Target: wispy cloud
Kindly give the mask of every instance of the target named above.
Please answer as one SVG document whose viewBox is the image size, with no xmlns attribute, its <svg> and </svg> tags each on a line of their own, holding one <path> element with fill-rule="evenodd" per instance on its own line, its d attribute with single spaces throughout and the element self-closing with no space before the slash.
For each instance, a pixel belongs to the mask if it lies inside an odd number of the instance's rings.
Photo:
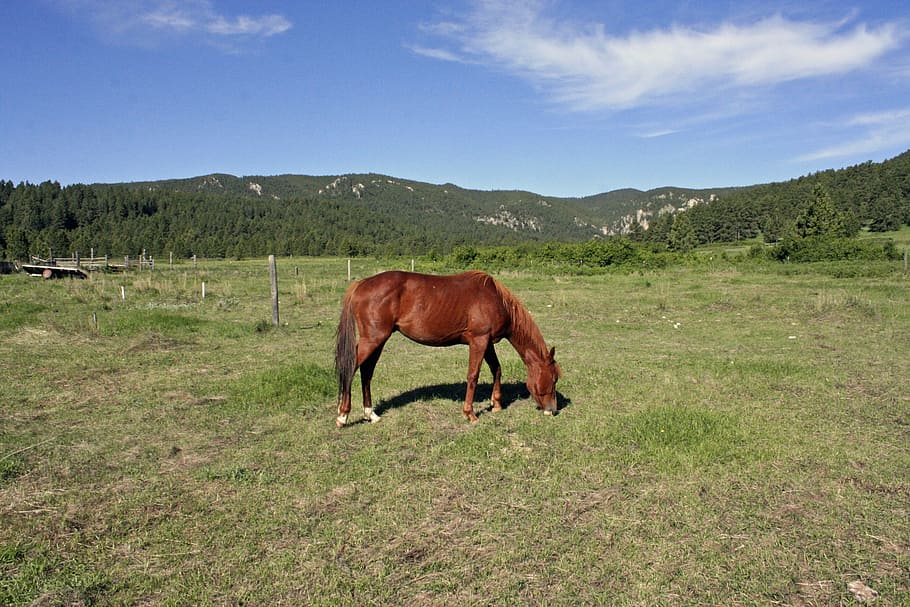
<svg viewBox="0 0 910 607">
<path fill-rule="evenodd" d="M 196 22 L 192 17 L 173 7 L 161 7 L 143 14 L 139 14 L 137 19 L 133 20 L 135 24 L 144 24 L 155 29 L 168 29 L 178 31 L 187 31 L 191 30 L 196 26 Z"/>
<path fill-rule="evenodd" d="M 859 114 L 851 118 L 847 124 L 854 126 L 864 126 L 883 127 L 892 128 L 895 124 L 908 125 L 910 128 L 910 107 L 900 109 Z"/>
<path fill-rule="evenodd" d="M 680 131 L 676 129 L 661 129 L 661 130 L 642 132 L 638 136 L 643 139 L 650 139 L 664 137 L 678 133 Z"/>
<path fill-rule="evenodd" d="M 546 92 L 555 101 L 577 111 L 612 110 L 675 103 L 689 94 L 703 96 L 735 89 L 772 86 L 791 81 L 837 75 L 865 68 L 902 44 L 904 38 L 897 24 L 875 25 L 798 21 L 775 15 L 747 23 L 724 22 L 705 27 L 675 25 L 653 30 L 611 33 L 605 25 L 559 22 L 547 17 L 545 3 L 502 0 L 480 0 L 462 21 L 442 23 L 423 30 L 437 39 L 437 45 L 414 48 L 416 52 L 439 59 L 477 62 L 518 75 Z"/>
<path fill-rule="evenodd" d="M 214 34 L 225 35 L 254 35 L 267 37 L 284 32 L 291 28 L 291 22 L 281 15 L 266 15 L 259 17 L 251 17 L 243 15 L 230 19 L 220 16 L 205 25 L 206 30 Z"/>
<path fill-rule="evenodd" d="M 416 53 L 433 59 L 437 59 L 454 62 L 464 62 L 465 60 L 462 56 L 455 52 L 440 48 L 431 48 L 419 46 L 410 46 L 410 50 Z"/>
<path fill-rule="evenodd" d="M 60 5 L 67 8 L 77 16 L 91 21 L 104 36 L 121 41 L 132 40 L 148 43 L 149 37 L 167 35 L 197 36 L 207 41 L 214 42 L 244 38 L 267 38 L 290 30 L 293 24 L 288 18 L 279 14 L 249 15 L 229 15 L 222 12 L 212 0 L 57 0 Z"/>
<path fill-rule="evenodd" d="M 812 152 L 798 158 L 797 161 L 808 162 L 822 160 L 853 157 L 864 154 L 871 154 L 888 149 L 900 150 L 910 146 L 910 107 L 892 110 L 859 114 L 831 127 L 860 132 L 844 136 L 844 141 Z"/>
</svg>

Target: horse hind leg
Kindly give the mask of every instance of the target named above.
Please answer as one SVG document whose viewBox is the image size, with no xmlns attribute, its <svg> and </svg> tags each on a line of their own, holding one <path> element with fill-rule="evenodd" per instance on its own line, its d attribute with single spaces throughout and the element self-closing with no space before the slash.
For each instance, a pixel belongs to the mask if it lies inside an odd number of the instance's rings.
<svg viewBox="0 0 910 607">
<path fill-rule="evenodd" d="M 337 427 L 339 428 L 343 427 L 347 423 L 350 410 L 350 401 L 349 400 L 345 408 L 344 404 L 340 404 L 338 408 L 338 414 L 335 421 Z"/>
<path fill-rule="evenodd" d="M 361 338 L 357 346 L 356 369 L 360 370 L 363 400 L 363 414 L 365 419 L 373 423 L 377 422 L 382 418 L 372 410 L 371 383 L 374 370 L 388 336 L 384 338 L 379 341 Z M 351 406 L 350 388 L 345 393 L 339 406 L 336 424 L 339 428 L 347 424 Z"/>
<path fill-rule="evenodd" d="M 348 380 L 346 384 L 341 387 L 339 402 L 337 410 L 338 414 L 335 421 L 337 427 L 340 428 L 344 426 L 347 422 L 351 407 L 351 388 L 352 381 Z"/>
<path fill-rule="evenodd" d="M 491 399 L 492 411 L 499 411 L 502 409 L 501 366 L 495 351 L 492 341 L 488 345 L 484 354 L 484 358 L 493 375 L 493 383 Z"/>
<path fill-rule="evenodd" d="M 352 395 L 353 373 L 344 383 L 340 389 L 340 396 L 337 411 L 338 414 L 335 421 L 337 427 L 341 428 L 347 424 L 350 411 L 352 407 Z M 357 367 L 356 365 L 353 370 L 356 374 Z"/>
<path fill-rule="evenodd" d="M 382 351 L 385 342 L 383 341 L 367 356 L 360 367 L 363 398 L 363 413 L 364 419 L 374 423 L 380 421 L 381 417 L 374 411 L 372 406 L 371 383 L 374 371 Z"/>
</svg>

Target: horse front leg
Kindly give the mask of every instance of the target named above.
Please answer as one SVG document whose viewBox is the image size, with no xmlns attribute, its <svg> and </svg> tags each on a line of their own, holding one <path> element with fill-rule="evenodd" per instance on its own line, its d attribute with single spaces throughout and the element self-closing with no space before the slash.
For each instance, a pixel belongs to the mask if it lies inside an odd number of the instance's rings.
<svg viewBox="0 0 910 607">
<path fill-rule="evenodd" d="M 469 359 L 466 394 L 463 409 L 463 415 L 470 421 L 475 423 L 478 419 L 473 408 L 474 397 L 480 373 L 480 369 L 489 340 L 487 339 L 471 341 L 469 347 Z"/>
<path fill-rule="evenodd" d="M 493 411 L 499 411 L 502 409 L 501 374 L 501 366 L 495 351 L 493 343 L 491 341 L 488 345 L 484 354 L 484 358 L 488 365 L 493 375 L 493 385 L 491 401 Z"/>
</svg>

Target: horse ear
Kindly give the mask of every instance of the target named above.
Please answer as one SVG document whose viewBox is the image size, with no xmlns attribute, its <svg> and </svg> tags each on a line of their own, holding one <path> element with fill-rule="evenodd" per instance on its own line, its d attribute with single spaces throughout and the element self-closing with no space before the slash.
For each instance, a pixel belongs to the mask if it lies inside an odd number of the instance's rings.
<svg viewBox="0 0 910 607">
<path fill-rule="evenodd" d="M 550 360 L 550 364 L 554 366 L 556 379 L 561 379 L 562 375 L 561 369 L 559 365 L 555 360 L 555 347 L 552 347 L 549 353 Z"/>
</svg>

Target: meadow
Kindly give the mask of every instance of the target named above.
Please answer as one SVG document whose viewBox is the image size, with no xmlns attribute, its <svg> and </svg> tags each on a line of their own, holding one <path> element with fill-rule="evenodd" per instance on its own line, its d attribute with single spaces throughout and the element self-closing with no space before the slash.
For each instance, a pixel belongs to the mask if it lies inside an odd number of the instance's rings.
<svg viewBox="0 0 910 607">
<path fill-rule="evenodd" d="M 86 280 L 42 280 L 14 274 L 0 277 L 0 605 L 853 605 L 875 590 L 877 605 L 910 605 L 910 278 L 900 263 L 783 264 L 735 262 L 719 256 L 657 270 L 591 273 L 499 271 L 494 274 L 527 305 L 561 364 L 560 413 L 550 418 L 537 411 L 524 386 L 525 368 L 507 341 L 496 347 L 503 364 L 504 411 L 483 411 L 490 394 L 489 371 L 482 371 L 477 424 L 461 416 L 467 361 L 467 348 L 428 349 L 393 335 L 376 370 L 372 393 L 383 421 L 335 428 L 334 334 L 341 298 L 348 283 L 345 259 L 278 258 L 281 326 L 272 327 L 266 260 L 189 261 L 143 273 L 93 274 Z M 354 259 L 355 279 L 386 269 L 407 269 L 411 261 Z M 354 419 L 359 413 L 359 383 L 355 383 Z M 443 269 L 418 261 L 417 270 Z"/>
</svg>

